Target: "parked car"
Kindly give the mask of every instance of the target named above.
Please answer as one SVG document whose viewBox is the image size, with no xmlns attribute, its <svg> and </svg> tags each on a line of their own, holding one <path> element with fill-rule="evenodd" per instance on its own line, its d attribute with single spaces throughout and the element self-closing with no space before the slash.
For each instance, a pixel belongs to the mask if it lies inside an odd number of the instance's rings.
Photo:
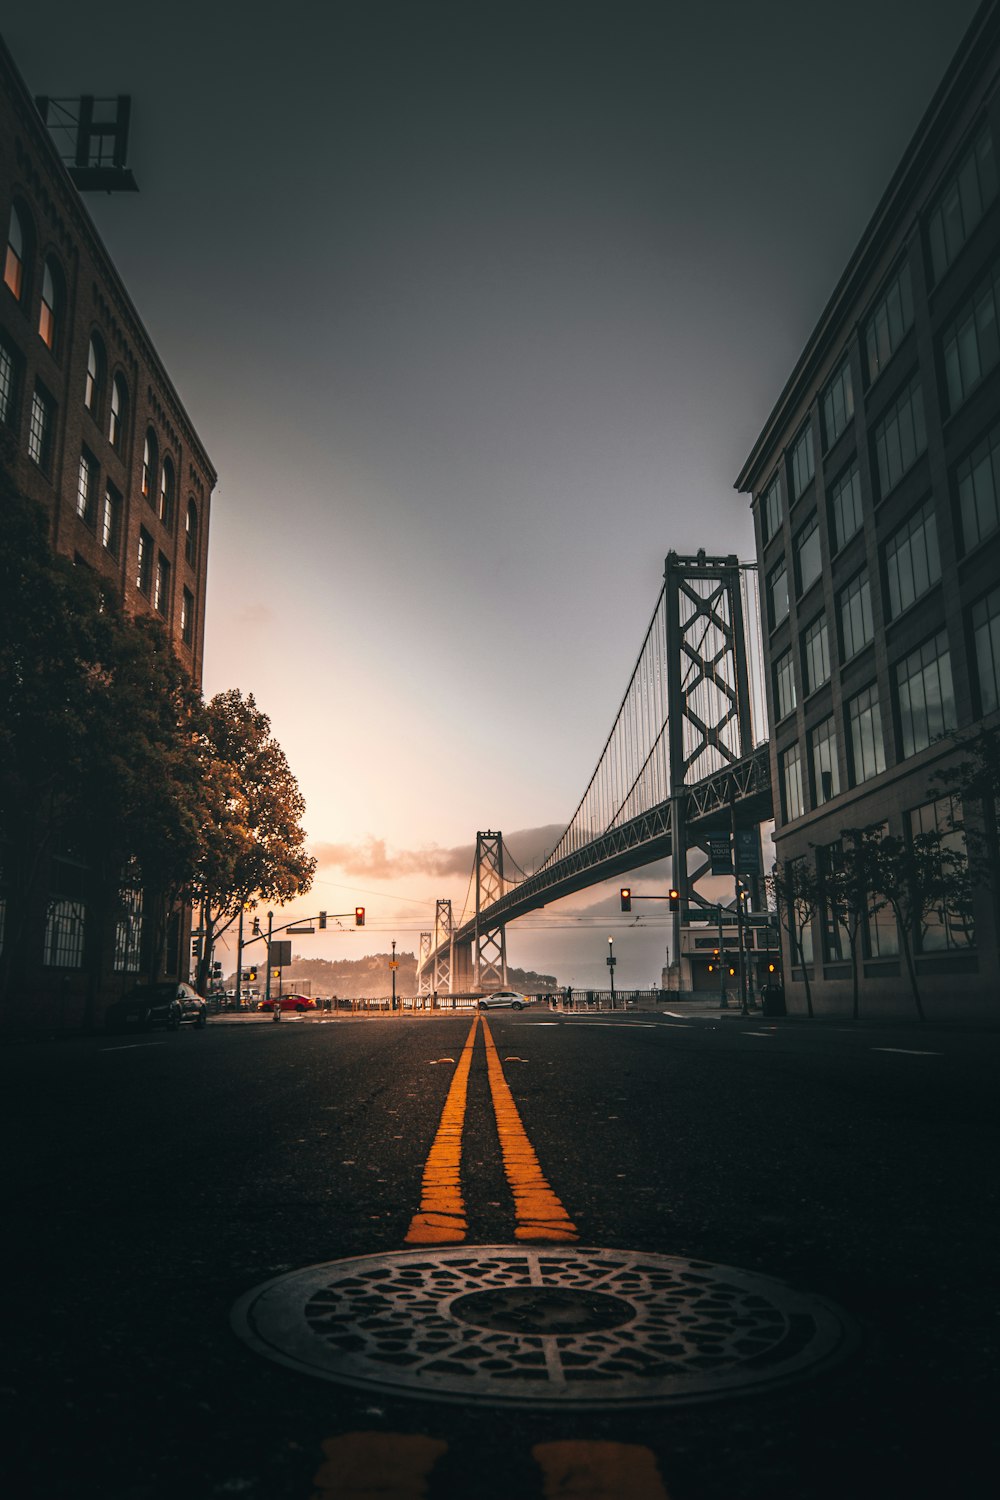
<svg viewBox="0 0 1000 1500">
<path fill-rule="evenodd" d="M 108 1007 L 105 1014 L 105 1024 L 108 1030 L 146 1029 L 156 1025 L 164 1025 L 174 1031 L 183 1023 L 190 1022 L 200 1029 L 207 1025 L 208 1011 L 207 1003 L 189 983 L 168 980 L 152 984 L 138 985 L 119 1000 Z"/>
<path fill-rule="evenodd" d="M 310 997 L 299 994 L 289 994 L 261 1001 L 258 1008 L 262 1011 L 272 1012 L 275 1002 L 279 1003 L 281 1012 L 291 1011 L 302 1012 L 316 1009 L 316 1002 Z"/>
<path fill-rule="evenodd" d="M 524 995 L 513 991 L 498 991 L 492 994 L 482 996 L 477 1002 L 478 1008 L 484 1011 L 488 1009 L 506 1007 L 519 1011 L 533 1002 Z"/>
</svg>

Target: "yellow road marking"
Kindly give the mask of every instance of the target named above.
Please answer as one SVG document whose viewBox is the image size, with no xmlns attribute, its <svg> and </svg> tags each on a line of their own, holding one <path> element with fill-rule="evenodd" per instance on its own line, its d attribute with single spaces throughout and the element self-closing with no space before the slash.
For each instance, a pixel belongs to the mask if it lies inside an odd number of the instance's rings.
<svg viewBox="0 0 1000 1500">
<path fill-rule="evenodd" d="M 544 1483 L 544 1500 L 669 1500 L 652 1451 L 644 1446 L 581 1440 L 538 1444 L 532 1448 L 532 1455 L 543 1471 Z"/>
<path fill-rule="evenodd" d="M 487 1021 L 483 1017 L 483 1033 L 486 1047 L 488 1075 L 502 1152 L 505 1173 L 514 1198 L 516 1216 L 515 1239 L 522 1240 L 570 1241 L 578 1238 L 576 1228 L 562 1204 L 545 1179 L 520 1117 L 504 1073 Z"/>
<path fill-rule="evenodd" d="M 321 1444 L 325 1459 L 314 1477 L 315 1490 L 310 1500 L 423 1500 L 428 1492 L 428 1478 L 435 1463 L 448 1450 L 445 1442 L 422 1436 L 375 1432 L 356 1432 L 325 1440 Z"/>
<path fill-rule="evenodd" d="M 467 1096 L 468 1080 L 479 1019 L 478 1014 L 473 1022 L 451 1083 L 435 1138 L 424 1167 L 420 1208 L 411 1221 L 404 1242 L 412 1244 L 460 1243 L 466 1239 L 467 1227 L 460 1178 L 462 1136 Z"/>
</svg>

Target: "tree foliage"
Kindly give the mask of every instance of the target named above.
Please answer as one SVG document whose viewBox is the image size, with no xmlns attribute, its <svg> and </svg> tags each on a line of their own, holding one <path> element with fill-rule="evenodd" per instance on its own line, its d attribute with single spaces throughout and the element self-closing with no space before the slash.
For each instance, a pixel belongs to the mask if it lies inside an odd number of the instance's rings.
<svg viewBox="0 0 1000 1500">
<path fill-rule="evenodd" d="M 781 921 L 789 937 L 791 965 L 800 964 L 802 969 L 808 1016 L 813 1016 L 813 1009 L 809 968 L 805 959 L 803 935 L 819 908 L 822 896 L 822 888 L 814 862 L 805 857 L 801 857 L 777 862 L 767 882 Z"/>
</svg>

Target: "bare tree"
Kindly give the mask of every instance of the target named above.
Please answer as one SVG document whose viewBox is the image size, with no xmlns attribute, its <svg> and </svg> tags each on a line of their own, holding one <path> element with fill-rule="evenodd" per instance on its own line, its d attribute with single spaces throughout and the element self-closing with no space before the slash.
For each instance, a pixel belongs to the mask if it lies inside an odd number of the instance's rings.
<svg viewBox="0 0 1000 1500">
<path fill-rule="evenodd" d="M 799 964 L 802 970 L 807 1010 L 810 1017 L 814 1015 L 809 974 L 804 948 L 804 935 L 819 908 L 822 891 L 814 862 L 806 857 L 777 861 L 766 881 L 769 892 L 774 900 L 779 919 L 789 937 L 789 952 L 792 965 Z"/>
</svg>

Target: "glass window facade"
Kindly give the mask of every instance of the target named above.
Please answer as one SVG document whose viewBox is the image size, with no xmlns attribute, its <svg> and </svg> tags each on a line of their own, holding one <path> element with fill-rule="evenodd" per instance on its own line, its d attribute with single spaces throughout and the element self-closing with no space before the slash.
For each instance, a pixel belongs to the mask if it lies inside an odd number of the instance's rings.
<svg viewBox="0 0 1000 1500">
<path fill-rule="evenodd" d="M 124 442 L 127 411 L 127 389 L 122 375 L 115 375 L 112 383 L 108 434 L 112 447 L 121 452 Z"/>
<path fill-rule="evenodd" d="M 791 651 L 786 651 L 774 664 L 774 698 L 776 715 L 779 721 L 795 709 L 797 702 L 793 659 Z"/>
<path fill-rule="evenodd" d="M 783 802 L 784 822 L 790 822 L 804 813 L 804 802 L 801 758 L 798 745 L 795 745 L 781 755 Z"/>
<path fill-rule="evenodd" d="M 795 538 L 795 555 L 798 592 L 803 594 L 820 575 L 822 567 L 818 519 L 814 514 Z"/>
<path fill-rule="evenodd" d="M 185 587 L 182 592 L 181 611 L 181 636 L 185 645 L 191 646 L 193 642 L 194 618 L 194 598 L 192 592 Z"/>
<path fill-rule="evenodd" d="M 831 715 L 812 731 L 810 737 L 812 754 L 813 796 L 814 806 L 819 806 L 840 793 L 840 782 L 836 728 L 834 719 Z"/>
<path fill-rule="evenodd" d="M 822 614 L 807 627 L 803 637 L 803 657 L 806 694 L 811 693 L 824 683 L 829 680 L 831 673 L 828 626 L 825 614 Z"/>
<path fill-rule="evenodd" d="M 797 500 L 802 494 L 813 477 L 815 469 L 814 444 L 811 423 L 804 429 L 793 446 L 791 458 L 793 497 Z"/>
<path fill-rule="evenodd" d="M 941 194 L 928 222 L 928 234 L 934 278 L 938 281 L 956 258 L 997 194 L 997 173 L 992 139 L 989 127 L 984 125 L 959 163 L 957 169 Z"/>
<path fill-rule="evenodd" d="M 862 526 L 863 518 L 860 474 L 857 464 L 853 464 L 849 471 L 832 485 L 830 493 L 830 505 L 836 550 L 839 551 Z"/>
<path fill-rule="evenodd" d="M 967 551 L 997 529 L 1000 519 L 1000 425 L 999 422 L 956 469 L 956 477 L 964 547 Z"/>
<path fill-rule="evenodd" d="M 827 447 L 831 446 L 844 432 L 853 418 L 854 412 L 854 401 L 850 362 L 848 357 L 843 362 L 823 393 L 822 401 L 824 434 Z"/>
<path fill-rule="evenodd" d="M 154 502 L 154 488 L 156 480 L 158 457 L 157 441 L 154 433 L 151 429 L 146 432 L 144 443 L 141 476 L 141 493 L 151 506 Z"/>
<path fill-rule="evenodd" d="M 895 618 L 941 579 L 941 566 L 937 535 L 936 518 L 932 501 L 928 500 L 889 538 L 885 548 L 886 579 L 891 618 Z"/>
<path fill-rule="evenodd" d="M 1000 588 L 995 588 L 973 604 L 971 615 L 980 711 L 984 716 L 1000 707 Z"/>
<path fill-rule="evenodd" d="M 769 542 L 780 530 L 782 519 L 782 497 L 780 473 L 775 475 L 763 496 L 761 502 L 761 518 L 764 543 Z"/>
<path fill-rule="evenodd" d="M 1000 360 L 1000 327 L 998 323 L 998 305 L 1000 301 L 1000 264 L 998 262 L 950 327 L 945 331 L 942 341 L 949 411 L 953 413 Z"/>
<path fill-rule="evenodd" d="M 51 260 L 46 260 L 43 268 L 42 289 L 38 329 L 39 335 L 50 350 L 55 351 L 59 335 L 61 294 L 61 273 Z"/>
<path fill-rule="evenodd" d="M 102 347 L 95 336 L 90 339 L 88 350 L 88 358 L 85 382 L 84 404 L 86 408 L 96 418 L 99 414 L 101 397 L 103 389 L 105 362 Z"/>
<path fill-rule="evenodd" d="M 770 624 L 772 630 L 789 615 L 788 579 L 786 563 L 783 559 L 768 576 L 768 604 Z"/>
<path fill-rule="evenodd" d="M 901 751 L 904 758 L 915 754 L 957 727 L 957 715 L 950 659 L 946 633 L 942 631 L 927 641 L 897 664 L 894 670 L 899 714 Z"/>
<path fill-rule="evenodd" d="M 907 261 L 900 269 L 875 307 L 865 327 L 865 344 L 869 381 L 874 381 L 884 368 L 913 324 L 914 314 L 910 269 Z"/>
<path fill-rule="evenodd" d="M 974 945 L 975 935 L 969 892 L 955 892 L 954 899 L 939 904 L 924 913 L 916 938 L 918 951 L 926 953 L 969 948 Z M 967 851 L 962 803 L 958 797 L 946 796 L 911 810 L 908 814 L 909 833 L 911 838 L 924 834 L 935 834 L 939 836 L 942 846 L 954 856 L 956 872 L 967 864 Z"/>
<path fill-rule="evenodd" d="M 164 458 L 161 470 L 160 482 L 159 515 L 161 522 L 165 527 L 170 528 L 173 524 L 175 497 L 175 481 L 173 464 L 169 458 Z"/>
<path fill-rule="evenodd" d="M 875 430 L 875 449 L 881 496 L 885 497 L 926 449 L 927 439 L 922 389 L 919 379 L 915 379 L 902 394 Z"/>
<path fill-rule="evenodd" d="M 188 505 L 185 526 L 185 558 L 189 565 L 196 566 L 197 560 L 198 538 L 198 511 L 195 503 L 192 499 Z"/>
<path fill-rule="evenodd" d="M 16 205 L 12 205 L 4 267 L 4 284 L 19 302 L 24 294 L 25 278 L 24 272 L 26 247 L 26 235 L 20 212 Z"/>
<path fill-rule="evenodd" d="M 839 606 L 842 660 L 847 661 L 874 639 L 874 631 L 869 578 L 866 570 L 862 570 L 839 594 Z"/>
<path fill-rule="evenodd" d="M 857 785 L 884 771 L 886 766 L 880 709 L 877 687 L 873 684 L 847 702 L 847 718 L 851 756 L 852 785 Z"/>
</svg>

